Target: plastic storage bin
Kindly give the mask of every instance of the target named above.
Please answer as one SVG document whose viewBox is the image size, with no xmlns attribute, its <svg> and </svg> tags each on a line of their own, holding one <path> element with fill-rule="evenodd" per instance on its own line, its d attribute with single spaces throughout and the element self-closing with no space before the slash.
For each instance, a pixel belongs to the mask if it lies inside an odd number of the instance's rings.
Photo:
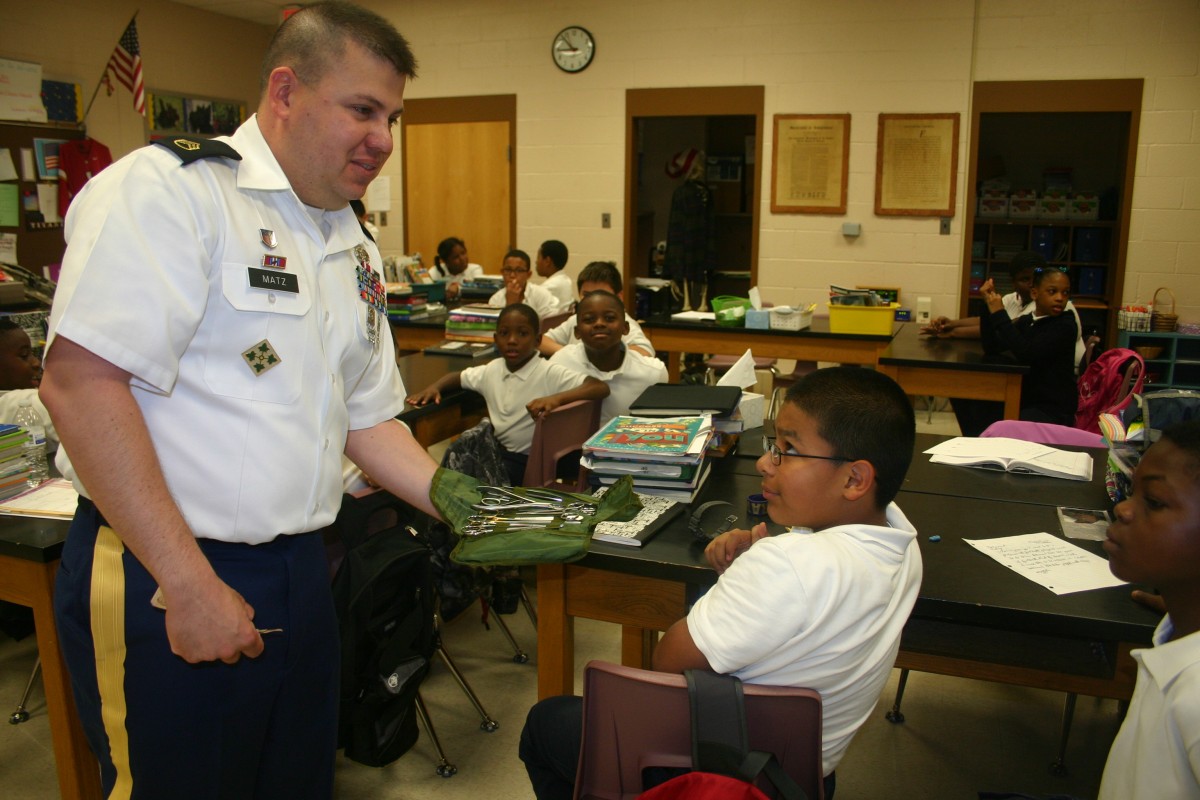
<svg viewBox="0 0 1200 800">
<path fill-rule="evenodd" d="M 744 327 L 746 311 L 752 307 L 748 298 L 732 296 L 719 296 L 712 299 L 711 305 L 715 315 L 716 324 L 728 327 Z"/>
<path fill-rule="evenodd" d="M 856 306 L 828 304 L 830 331 L 834 333 L 844 333 L 874 335 L 890 335 L 893 331 L 895 311 L 899 307 L 899 303 L 892 303 L 885 306 Z"/>
<path fill-rule="evenodd" d="M 805 309 L 799 309 L 787 306 L 770 309 L 770 329 L 785 330 L 800 330 L 810 327 L 812 320 L 812 311 Z"/>
</svg>

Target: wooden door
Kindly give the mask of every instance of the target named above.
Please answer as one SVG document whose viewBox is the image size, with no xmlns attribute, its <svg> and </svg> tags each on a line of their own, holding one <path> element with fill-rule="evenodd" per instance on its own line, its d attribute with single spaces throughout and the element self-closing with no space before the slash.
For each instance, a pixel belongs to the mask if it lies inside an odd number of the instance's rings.
<svg viewBox="0 0 1200 800">
<path fill-rule="evenodd" d="M 515 102 L 511 104 L 511 115 L 490 113 L 491 104 L 483 104 L 486 116 L 510 116 L 498 119 L 463 119 L 479 112 L 480 105 L 472 103 L 470 99 L 410 101 L 406 104 L 404 134 L 405 252 L 421 252 L 427 265 L 433 263 L 438 242 L 451 235 L 465 240 L 471 262 L 481 264 L 488 273 L 498 273 L 504 253 L 513 246 L 515 230 L 513 165 L 512 161 Z"/>
</svg>

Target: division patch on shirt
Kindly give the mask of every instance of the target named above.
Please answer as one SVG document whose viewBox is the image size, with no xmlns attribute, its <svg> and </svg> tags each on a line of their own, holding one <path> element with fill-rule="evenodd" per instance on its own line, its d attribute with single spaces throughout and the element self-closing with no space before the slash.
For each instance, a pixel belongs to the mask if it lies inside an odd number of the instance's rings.
<svg viewBox="0 0 1200 800">
<path fill-rule="evenodd" d="M 281 363 L 281 359 L 268 341 L 265 339 L 241 354 L 243 358 L 256 375 L 261 375 Z"/>
</svg>

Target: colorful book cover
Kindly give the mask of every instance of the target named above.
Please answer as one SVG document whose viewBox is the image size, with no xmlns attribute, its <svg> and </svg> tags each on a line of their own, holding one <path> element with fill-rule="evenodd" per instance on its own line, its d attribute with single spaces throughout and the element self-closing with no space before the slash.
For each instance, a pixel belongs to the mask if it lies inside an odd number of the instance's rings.
<svg viewBox="0 0 1200 800">
<path fill-rule="evenodd" d="M 712 431 L 711 418 L 706 416 L 663 418 L 644 418 L 625 416 L 616 416 L 584 444 L 584 451 L 607 454 L 622 454 L 626 456 L 677 458 L 702 453 Z"/>
</svg>

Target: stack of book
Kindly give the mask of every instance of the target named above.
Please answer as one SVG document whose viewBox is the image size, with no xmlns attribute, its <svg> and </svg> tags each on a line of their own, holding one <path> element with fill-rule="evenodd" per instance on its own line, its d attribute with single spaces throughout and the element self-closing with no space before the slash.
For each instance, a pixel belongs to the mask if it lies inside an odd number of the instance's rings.
<svg viewBox="0 0 1200 800">
<path fill-rule="evenodd" d="M 29 438 L 26 430 L 18 426 L 9 424 L 0 424 L 0 499 L 5 499 L 19 494 L 29 488 L 27 482 L 29 472 L 24 451 L 24 446 Z"/>
<path fill-rule="evenodd" d="M 387 293 L 387 312 L 390 320 L 398 322 L 407 322 L 428 317 L 430 312 L 428 302 L 427 295 L 414 293 L 410 291 L 406 293 Z"/>
<path fill-rule="evenodd" d="M 639 493 L 664 497 L 688 503 L 694 499 L 709 475 L 711 464 L 706 459 L 707 444 L 712 433 L 712 421 L 708 415 L 660 418 L 619 416 L 613 418 L 584 444 L 581 464 L 592 472 L 591 479 L 595 485 L 610 485 L 624 475 L 632 476 L 635 490 Z"/>
<path fill-rule="evenodd" d="M 450 312 L 445 328 L 446 339 L 457 341 L 492 343 L 501 309 L 485 305 L 468 304 L 458 307 Z"/>
<path fill-rule="evenodd" d="M 744 428 L 744 422 L 737 409 L 742 397 L 741 388 L 729 386 L 689 385 L 660 383 L 648 387 L 630 406 L 630 413 L 642 417 L 661 417 L 704 414 L 711 415 L 715 435 L 714 444 L 719 440 L 729 438 L 731 434 L 740 434 Z"/>
</svg>

